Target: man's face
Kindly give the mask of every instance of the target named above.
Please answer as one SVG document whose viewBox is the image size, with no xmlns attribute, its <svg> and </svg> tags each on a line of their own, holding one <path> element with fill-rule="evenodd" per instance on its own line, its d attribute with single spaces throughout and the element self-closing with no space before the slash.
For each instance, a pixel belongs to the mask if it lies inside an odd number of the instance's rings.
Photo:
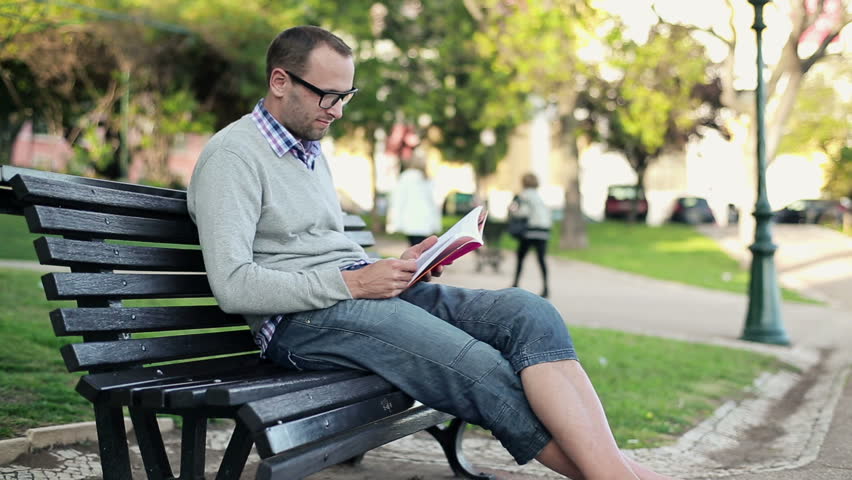
<svg viewBox="0 0 852 480">
<path fill-rule="evenodd" d="M 284 73 L 278 74 L 287 76 L 287 84 L 285 85 L 283 103 L 284 109 L 279 120 L 296 137 L 303 140 L 319 140 L 327 133 L 333 121 L 343 116 L 343 102 L 338 101 L 332 108 L 324 109 L 319 106 L 320 96 L 297 80 Z M 308 59 L 306 72 L 299 77 L 322 90 L 341 92 L 345 92 L 353 88 L 354 74 L 354 63 L 352 58 L 341 55 L 323 44 L 313 50 Z"/>
</svg>

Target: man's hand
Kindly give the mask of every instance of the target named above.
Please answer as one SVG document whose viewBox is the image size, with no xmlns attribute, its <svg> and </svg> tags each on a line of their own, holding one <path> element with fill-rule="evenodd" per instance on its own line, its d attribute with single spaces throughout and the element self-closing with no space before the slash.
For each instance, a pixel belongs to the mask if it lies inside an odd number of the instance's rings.
<svg viewBox="0 0 852 480">
<path fill-rule="evenodd" d="M 360 269 L 342 272 L 343 278 L 353 298 L 379 299 L 397 297 L 402 291 L 406 289 L 416 269 L 416 262 L 412 259 L 383 259 Z"/>
<path fill-rule="evenodd" d="M 433 246 L 438 240 L 437 236 L 432 235 L 421 242 L 406 249 L 400 257 L 402 259 L 417 259 L 424 252 Z M 423 276 L 422 281 L 430 281 L 432 277 L 440 277 L 443 271 L 443 266 L 439 265 Z"/>
</svg>

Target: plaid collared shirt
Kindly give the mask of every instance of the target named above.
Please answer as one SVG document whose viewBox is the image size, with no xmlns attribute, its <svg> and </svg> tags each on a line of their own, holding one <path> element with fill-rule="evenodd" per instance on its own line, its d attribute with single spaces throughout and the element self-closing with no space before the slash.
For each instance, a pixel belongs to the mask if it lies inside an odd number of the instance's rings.
<svg viewBox="0 0 852 480">
<path fill-rule="evenodd" d="M 321 152 L 320 141 L 301 141 L 295 138 L 263 105 L 264 99 L 260 98 L 252 112 L 252 117 L 259 130 L 277 156 L 281 159 L 289 150 L 309 169 L 314 171 L 316 159 Z"/>
<path fill-rule="evenodd" d="M 259 100 L 252 112 L 252 117 L 259 130 L 277 156 L 281 159 L 289 150 L 308 168 L 313 171 L 316 164 L 316 159 L 321 152 L 320 141 L 299 141 L 279 122 L 269 112 L 263 105 L 264 98 Z M 284 315 L 273 315 L 262 324 L 254 339 L 256 344 L 260 347 L 261 355 L 265 357 L 265 353 L 278 325 L 285 319 Z M 358 269 L 371 263 L 369 260 L 362 260 L 356 263 L 340 267 L 341 271 Z"/>
</svg>

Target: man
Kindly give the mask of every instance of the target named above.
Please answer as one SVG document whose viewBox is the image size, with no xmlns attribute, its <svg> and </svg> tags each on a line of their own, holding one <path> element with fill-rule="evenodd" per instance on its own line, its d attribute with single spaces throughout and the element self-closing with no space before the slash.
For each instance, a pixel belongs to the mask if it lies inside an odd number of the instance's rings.
<svg viewBox="0 0 852 480">
<path fill-rule="evenodd" d="M 223 311 L 245 315 L 264 356 L 286 368 L 302 370 L 346 367 L 374 371 L 422 403 L 491 430 L 521 465 L 535 458 L 552 469 L 573 478 L 664 479 L 623 456 L 615 444 L 600 403 L 578 360 L 564 322 L 550 303 L 520 289 L 493 291 L 460 289 L 421 281 L 406 289 L 415 269 L 415 258 L 436 241 L 434 236 L 406 250 L 399 259 L 369 260 L 362 248 L 344 236 L 341 211 L 329 170 L 318 143 L 355 93 L 353 52 L 341 39 L 318 27 L 297 27 L 282 31 L 270 45 L 267 55 L 267 94 L 250 113 L 214 135 L 201 155 L 188 190 L 188 208 L 198 227 L 209 283 Z"/>
</svg>

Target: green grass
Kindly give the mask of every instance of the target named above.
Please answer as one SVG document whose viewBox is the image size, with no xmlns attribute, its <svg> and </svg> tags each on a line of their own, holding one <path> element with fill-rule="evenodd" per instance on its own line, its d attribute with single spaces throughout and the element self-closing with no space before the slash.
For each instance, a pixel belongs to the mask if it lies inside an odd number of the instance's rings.
<svg viewBox="0 0 852 480">
<path fill-rule="evenodd" d="M 40 274 L 33 272 L 0 269 L 0 375 L 0 439 L 21 435 L 26 429 L 38 426 L 93 420 L 92 405 L 73 390 L 80 374 L 68 374 L 58 350 L 61 345 L 71 342 L 73 338 L 60 339 L 54 336 L 47 313 L 60 305 L 71 306 L 72 302 L 49 302 L 45 299 L 40 280 Z"/>
<path fill-rule="evenodd" d="M 761 371 L 776 371 L 780 365 L 776 359 L 746 351 L 631 334 L 610 330 L 572 327 L 571 331 L 579 350 L 579 356 L 601 398 L 618 444 L 624 448 L 641 448 L 657 446 L 667 443 L 709 415 L 725 400 L 745 397 L 746 389 Z"/>
<path fill-rule="evenodd" d="M 37 261 L 35 252 L 32 241 L 40 235 L 30 234 L 25 219 L 21 216 L 0 214 L 0 232 L 2 232 L 3 239 L 0 243 L 0 259 L 22 260 Z"/>
<path fill-rule="evenodd" d="M 759 372 L 779 368 L 779 362 L 769 357 L 742 351 L 611 331 L 574 327 L 572 333 L 581 349 L 580 355 L 601 396 L 620 445 L 629 449 L 663 444 L 704 418 L 725 399 L 742 396 L 744 387 L 750 384 Z M 65 343 L 79 340 L 74 337 L 59 340 L 54 336 L 48 320 L 49 311 L 60 306 L 70 306 L 72 302 L 49 302 L 44 299 L 39 272 L 0 269 L 0 340 L 4 346 L 0 351 L 0 394 L 4 400 L 0 405 L 0 439 L 20 436 L 29 428 L 40 426 L 92 420 L 91 406 L 73 390 L 79 374 L 70 374 L 65 370 L 58 348 Z M 171 304 L 175 301 L 156 301 L 145 304 Z"/>
<path fill-rule="evenodd" d="M 606 267 L 659 279 L 712 289 L 746 294 L 748 288 L 749 272 L 720 248 L 715 241 L 697 232 L 694 228 L 684 225 L 666 224 L 656 227 L 639 224 L 632 225 L 625 222 L 608 221 L 599 223 L 588 223 L 589 248 L 581 250 L 559 250 L 559 232 L 554 229 L 549 245 L 549 253 L 557 257 L 587 262 Z M 784 300 L 807 303 L 820 303 L 791 290 L 781 288 L 781 295 Z M 501 247 L 514 250 L 517 241 L 505 234 L 501 241 Z"/>
</svg>

